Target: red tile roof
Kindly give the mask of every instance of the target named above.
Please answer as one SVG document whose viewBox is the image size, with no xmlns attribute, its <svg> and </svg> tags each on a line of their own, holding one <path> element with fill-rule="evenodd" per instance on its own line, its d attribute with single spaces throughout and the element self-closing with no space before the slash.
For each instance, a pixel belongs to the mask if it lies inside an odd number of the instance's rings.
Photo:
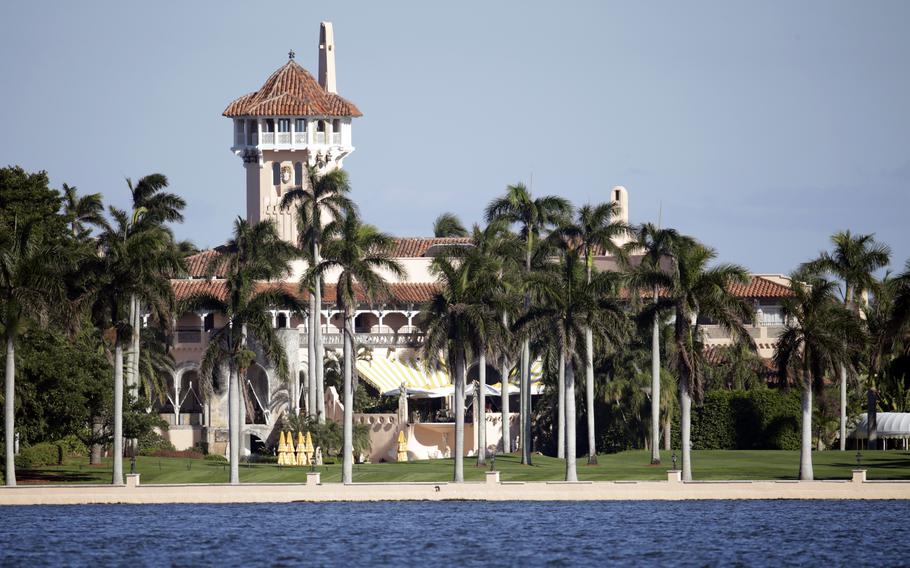
<svg viewBox="0 0 910 568">
<path fill-rule="evenodd" d="M 182 279 L 171 281 L 177 300 L 182 301 L 198 294 L 209 294 L 221 300 L 226 297 L 226 289 L 224 280 Z M 403 304 L 419 303 L 429 300 L 437 288 L 436 284 L 426 283 L 391 283 L 390 287 L 393 297 L 391 301 Z M 279 286 L 288 292 L 298 295 L 301 301 L 309 301 L 309 292 L 299 292 L 296 283 L 285 282 L 280 284 L 261 284 L 261 287 L 272 286 Z M 336 300 L 336 287 L 333 283 L 323 287 L 322 300 L 324 304 L 334 304 Z M 366 300 L 362 295 L 358 294 L 360 302 Z"/>
<path fill-rule="evenodd" d="M 187 269 L 188 275 L 193 278 L 202 278 L 208 276 L 206 273 L 208 266 L 212 259 L 218 256 L 217 250 L 206 250 L 186 257 L 185 262 Z M 224 277 L 224 267 L 219 267 L 213 276 L 220 277 Z"/>
<path fill-rule="evenodd" d="M 252 116 L 294 116 L 359 117 L 363 115 L 354 104 L 336 94 L 329 93 L 322 88 L 311 74 L 293 60 L 290 60 L 269 77 L 259 90 L 243 96 L 231 102 L 222 114 L 227 117 Z"/>
<path fill-rule="evenodd" d="M 746 285 L 734 284 L 731 287 L 731 291 L 737 296 L 749 298 L 776 298 L 793 296 L 793 292 L 788 287 L 759 276 L 753 276 L 750 282 Z"/>
<path fill-rule="evenodd" d="M 415 237 L 417 238 L 396 238 L 396 246 L 392 256 L 396 258 L 403 258 L 422 257 L 433 247 L 456 245 L 465 245 L 470 243 L 470 238 L 453 237 L 437 238 Z"/>
</svg>

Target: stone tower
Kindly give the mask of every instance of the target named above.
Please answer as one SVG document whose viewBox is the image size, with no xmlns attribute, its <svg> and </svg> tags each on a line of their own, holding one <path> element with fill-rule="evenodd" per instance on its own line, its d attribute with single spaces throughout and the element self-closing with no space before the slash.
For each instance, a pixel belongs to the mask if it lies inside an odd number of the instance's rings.
<svg viewBox="0 0 910 568">
<path fill-rule="evenodd" d="M 247 220 L 254 223 L 269 219 L 274 221 L 282 238 L 296 244 L 298 231 L 295 210 L 281 210 L 280 202 L 283 195 L 295 187 L 305 185 L 307 165 L 323 171 L 342 167 L 344 158 L 353 151 L 351 128 L 353 118 L 363 116 L 356 106 L 336 93 L 333 32 L 331 22 L 322 22 L 320 28 L 319 55 L 319 82 L 295 61 L 295 52 L 289 52 L 288 61 L 273 73 L 260 88 L 233 101 L 222 114 L 234 121 L 233 152 L 242 158 L 246 172 Z"/>
</svg>

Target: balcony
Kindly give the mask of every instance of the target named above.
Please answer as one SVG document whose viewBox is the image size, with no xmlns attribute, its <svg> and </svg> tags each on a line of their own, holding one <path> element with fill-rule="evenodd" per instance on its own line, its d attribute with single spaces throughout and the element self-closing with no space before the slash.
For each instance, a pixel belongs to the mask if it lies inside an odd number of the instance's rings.
<svg viewBox="0 0 910 568">
<path fill-rule="evenodd" d="M 311 135 L 309 131 L 279 132 L 270 132 L 264 131 L 260 133 L 254 132 L 249 133 L 235 132 L 234 139 L 234 149 L 259 146 L 274 149 L 302 150 L 311 145 L 334 145 L 339 146 L 351 142 L 346 142 L 342 132 L 322 132 L 314 131 Z"/>
<path fill-rule="evenodd" d="M 340 145 L 342 142 L 342 136 L 340 132 L 336 132 L 332 133 L 332 144 L 336 145 Z"/>
<path fill-rule="evenodd" d="M 422 334 L 370 333 L 355 333 L 354 341 L 356 345 L 361 345 L 369 347 L 416 347 L 420 345 L 424 342 L 424 337 Z M 322 338 L 325 347 L 342 347 L 342 333 L 323 333 Z M 307 334 L 303 331 L 300 335 L 299 344 L 300 348 L 307 348 Z"/>
<path fill-rule="evenodd" d="M 202 339 L 203 331 L 197 328 L 192 328 L 188 329 L 177 329 L 176 334 L 176 340 L 177 344 L 198 344 L 202 343 Z"/>
</svg>

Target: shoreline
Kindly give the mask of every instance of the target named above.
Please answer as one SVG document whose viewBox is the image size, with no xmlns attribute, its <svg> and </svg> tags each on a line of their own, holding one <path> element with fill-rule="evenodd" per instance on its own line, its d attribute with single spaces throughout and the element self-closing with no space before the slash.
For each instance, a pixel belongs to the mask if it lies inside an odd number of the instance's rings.
<svg viewBox="0 0 910 568">
<path fill-rule="evenodd" d="M 329 502 L 436 501 L 458 500 L 473 501 L 619 501 L 638 500 L 649 501 L 714 500 L 910 500 L 910 481 L 868 481 L 865 470 L 855 470 L 852 480 L 799 481 L 795 480 L 759 481 L 680 481 L 679 471 L 669 471 L 667 481 L 593 481 L 571 482 L 545 481 L 523 482 L 500 482 L 498 472 L 488 472 L 486 481 L 456 484 L 448 482 L 388 482 L 343 484 L 339 483 L 320 483 L 319 474 L 310 474 L 306 483 L 193 484 L 141 485 L 138 475 L 129 475 L 125 486 L 99 485 L 26 485 L 0 488 L 0 505 L 131 504 L 199 504 Z"/>
</svg>

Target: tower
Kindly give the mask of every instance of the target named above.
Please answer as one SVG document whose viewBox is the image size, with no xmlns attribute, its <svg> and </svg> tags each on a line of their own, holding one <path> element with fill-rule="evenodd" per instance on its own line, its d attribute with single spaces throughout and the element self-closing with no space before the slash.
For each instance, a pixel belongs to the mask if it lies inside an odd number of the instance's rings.
<svg viewBox="0 0 910 568">
<path fill-rule="evenodd" d="M 322 22 L 320 28 L 319 59 L 319 81 L 296 62 L 293 50 L 288 53 L 288 61 L 273 73 L 258 90 L 240 97 L 228 105 L 222 114 L 234 121 L 234 138 L 231 150 L 242 159 L 246 172 L 247 220 L 252 224 L 268 219 L 274 220 L 281 238 L 297 244 L 296 212 L 292 209 L 282 211 L 280 204 L 282 196 L 293 188 L 306 184 L 306 170 L 308 166 L 324 171 L 341 168 L 345 157 L 354 151 L 351 133 L 352 119 L 363 115 L 355 105 L 336 94 L 333 31 L 330 22 Z"/>
</svg>

